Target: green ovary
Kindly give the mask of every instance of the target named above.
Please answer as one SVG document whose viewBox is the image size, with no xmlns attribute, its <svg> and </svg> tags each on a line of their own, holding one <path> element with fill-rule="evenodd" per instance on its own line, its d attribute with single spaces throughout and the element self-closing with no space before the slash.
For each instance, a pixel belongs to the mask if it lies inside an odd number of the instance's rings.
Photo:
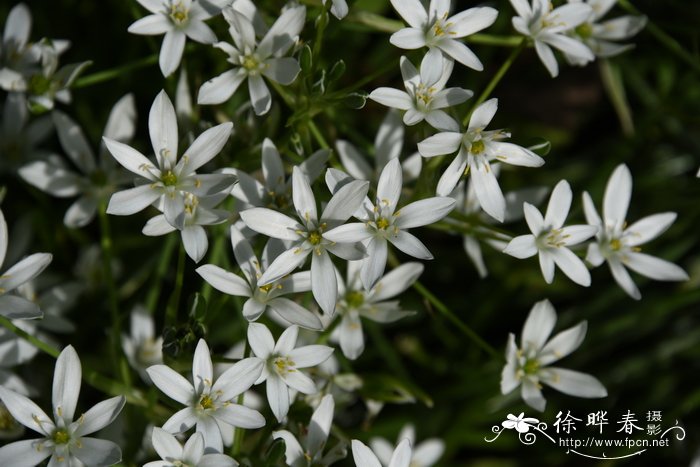
<svg viewBox="0 0 700 467">
<path fill-rule="evenodd" d="M 347 293 L 345 299 L 350 309 L 355 309 L 359 308 L 363 305 L 364 301 L 364 294 L 359 291 L 352 291 Z"/>
<path fill-rule="evenodd" d="M 535 359 L 528 359 L 522 367 L 523 372 L 528 375 L 533 375 L 535 374 L 539 371 L 540 367 L 540 363 Z"/>
<path fill-rule="evenodd" d="M 586 39 L 590 38 L 592 36 L 593 30 L 592 25 L 589 23 L 584 23 L 575 28 L 575 30 L 576 34 L 580 36 L 581 38 Z"/>
<path fill-rule="evenodd" d="M 161 176 L 161 180 L 164 185 L 167 186 L 174 186 L 176 185 L 178 180 L 177 177 L 172 171 L 168 170 Z"/>
<path fill-rule="evenodd" d="M 70 439 L 70 435 L 67 430 L 63 429 L 57 429 L 52 435 L 51 439 L 55 442 L 54 443 L 62 445 L 67 444 L 69 443 Z"/>
<path fill-rule="evenodd" d="M 485 145 L 483 141 L 479 140 L 472 142 L 470 149 L 471 154 L 479 154 L 483 153 L 485 149 Z"/>
</svg>

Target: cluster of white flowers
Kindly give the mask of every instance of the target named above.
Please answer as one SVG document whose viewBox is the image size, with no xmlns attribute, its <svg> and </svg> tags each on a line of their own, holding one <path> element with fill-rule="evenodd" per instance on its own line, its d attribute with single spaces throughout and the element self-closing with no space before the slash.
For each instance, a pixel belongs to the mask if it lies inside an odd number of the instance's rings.
<svg viewBox="0 0 700 467">
<path fill-rule="evenodd" d="M 401 431 L 396 448 L 384 439 L 372 439 L 370 446 L 332 432 L 337 390 L 354 391 L 358 378 L 349 370 L 341 375 L 331 342 L 342 350 L 344 364 L 362 357 L 365 346 L 362 319 L 388 324 L 416 313 L 401 306 L 398 298 L 417 282 L 425 267 L 420 262 L 399 262 L 394 250 L 421 261 L 434 259 L 430 249 L 410 229 L 438 224 L 448 230 L 466 217 L 475 221 L 464 235 L 464 247 L 483 277 L 487 274 L 480 247 L 481 240 L 517 259 L 538 256 L 544 281 L 552 284 L 556 266 L 575 283 L 589 287 L 592 277 L 578 250 L 588 249 L 584 260 L 594 268 L 606 261 L 615 280 L 634 300 L 642 297 L 626 268 L 662 282 L 688 280 L 686 272 L 675 264 L 640 252 L 640 246 L 662 234 L 675 221 L 676 213 L 656 214 L 626 225 L 633 180 L 625 164 L 615 169 L 605 191 L 601 218 L 588 192 L 582 194 L 586 224 L 567 225 L 574 193 L 565 179 L 553 187 L 544 216 L 537 207 L 546 192 L 541 188 L 504 194 L 497 177 L 507 166 L 542 167 L 545 161 L 536 150 L 506 141 L 512 135 L 503 129 L 487 129 L 496 115 L 499 101 L 484 95 L 465 117 L 459 109 L 475 92 L 447 85 L 457 64 L 481 72 L 485 66 L 462 40 L 494 24 L 499 12 L 492 7 L 476 7 L 452 14 L 450 0 L 390 0 L 393 8 L 408 25 L 387 39 L 399 49 L 426 49 L 418 69 L 405 55 L 397 59 L 405 91 L 385 86 L 371 91 L 369 99 L 392 109 L 380 126 L 374 146 L 374 167 L 350 141 L 335 141 L 339 162 L 327 168 L 332 152 L 326 144 L 290 170 L 272 137 L 261 142 L 262 179 L 241 169 L 213 164 L 216 156 L 227 153 L 233 125 L 225 115 L 196 135 L 178 123 L 176 108 L 188 111 L 190 104 L 174 105 L 164 89 L 155 97 L 147 120 L 152 156 L 129 146 L 136 135 L 135 97 L 127 93 L 112 109 L 99 145 L 91 145 L 78 124 L 65 112 L 54 110 L 50 119 L 66 158 L 47 153 L 24 160 L 17 173 L 28 184 L 55 197 L 78 198 L 63 216 L 66 227 L 85 228 L 98 213 L 125 216 L 148 210 L 156 214 L 142 228 L 147 237 L 179 232 L 185 253 L 198 264 L 210 250 L 206 227 L 229 223 L 218 235 L 229 233 L 236 270 L 218 256 L 195 270 L 207 284 L 223 294 L 246 298 L 240 308 L 246 331 L 245 348 L 224 371 L 216 371 L 207 340 L 197 338 L 189 377 L 182 376 L 182 365 L 165 364 L 154 310 L 136 306 L 131 316 L 131 334 L 120 335 L 122 355 L 138 374 L 181 407 L 151 431 L 150 444 L 161 459 L 145 466 L 235 466 L 235 434 L 274 425 L 262 415 L 268 407 L 277 423 L 268 437 L 284 440 L 288 466 L 330 465 L 346 457 L 348 442 L 357 467 L 430 467 L 444 454 L 444 442 L 434 438 L 416 446 L 413 426 Z M 164 36 L 158 62 L 164 78 L 176 72 L 181 64 L 187 38 L 226 52 L 227 71 L 201 84 L 196 104 L 211 106 L 227 102 L 247 79 L 251 119 L 269 113 L 273 105 L 271 89 L 279 95 L 301 75 L 304 29 L 310 21 L 306 7 L 291 1 L 270 26 L 250 0 L 137 0 L 150 14 L 129 25 L 129 33 Z M 0 448 L 0 465 L 36 465 L 51 456 L 50 465 L 112 465 L 121 461 L 120 449 L 114 442 L 85 437 L 113 422 L 126 402 L 121 396 L 100 403 L 73 422 L 83 370 L 74 348 L 67 346 L 57 359 L 53 387 L 54 421 L 24 395 L 24 386 L 0 370 L 0 398 L 14 419 L 43 436 L 38 440 L 19 441 Z M 534 49 L 553 78 L 559 73 L 554 47 L 576 66 L 630 49 L 613 41 L 629 39 L 643 27 L 646 19 L 628 16 L 600 23 L 614 3 L 601 0 L 575 1 L 555 8 L 549 0 L 509 0 L 515 10 L 512 25 Z M 521 386 L 523 401 L 537 410 L 544 410 L 541 382 L 574 397 L 605 397 L 604 385 L 589 374 L 548 366 L 579 348 L 588 329 L 585 321 L 550 338 L 557 317 L 552 305 L 546 300 L 536 303 L 525 322 L 519 347 L 510 333 L 501 383 L 503 395 Z M 59 40 L 29 44 L 29 10 L 21 3 L 9 13 L 0 56 L 0 88 L 12 92 L 6 101 L 19 120 L 11 132 L 18 140 L 26 122 L 26 100 L 51 110 L 54 99 L 64 101 L 83 64 L 57 69 L 57 60 L 68 44 Z M 52 260 L 48 253 L 27 256 L 0 276 L 0 315 L 15 320 L 41 317 L 39 306 L 17 294 L 18 287 L 36 277 Z M 524 218 L 532 234 L 512 237 L 490 229 L 490 225 Z M 425 131 L 410 157 L 402 159 L 405 127 L 423 123 Z M 350 9 L 344 0 L 323 1 L 321 22 L 345 18 Z M 316 407 L 309 423 L 299 430 L 289 421 L 295 401 Z M 264 382 L 267 402 L 254 409 L 246 405 L 248 391 Z M 224 20 L 233 43 L 219 41 L 205 21 Z M 8 229 L 0 211 L 0 266 L 6 257 Z M 438 179 L 436 186 L 420 192 L 413 183 L 419 178 Z M 184 87 L 178 87 L 178 99 L 190 99 Z M 27 151 L 33 151 L 35 140 L 23 140 Z M 331 434 L 339 440 L 326 450 Z"/>
</svg>

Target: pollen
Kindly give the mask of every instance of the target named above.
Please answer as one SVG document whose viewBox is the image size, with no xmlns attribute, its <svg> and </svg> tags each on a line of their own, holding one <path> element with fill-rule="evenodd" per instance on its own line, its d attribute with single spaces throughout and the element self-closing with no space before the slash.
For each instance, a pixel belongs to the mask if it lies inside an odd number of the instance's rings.
<svg viewBox="0 0 700 467">
<path fill-rule="evenodd" d="M 610 247 L 612 251 L 619 251 L 622 247 L 622 242 L 618 239 L 612 239 L 610 242 Z"/>
</svg>

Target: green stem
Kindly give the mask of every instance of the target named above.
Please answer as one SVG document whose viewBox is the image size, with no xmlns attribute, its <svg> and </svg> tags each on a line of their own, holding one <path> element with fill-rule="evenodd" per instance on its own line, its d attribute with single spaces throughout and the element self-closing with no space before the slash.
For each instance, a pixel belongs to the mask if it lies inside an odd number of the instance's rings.
<svg viewBox="0 0 700 467">
<path fill-rule="evenodd" d="M 167 308 L 165 320 L 166 326 L 175 326 L 177 322 L 178 310 L 179 312 L 182 288 L 184 281 L 185 257 L 186 256 L 184 248 L 181 243 L 179 250 L 177 270 L 174 289 Z"/>
<path fill-rule="evenodd" d="M 172 252 L 178 240 L 176 232 L 171 234 L 167 235 L 155 273 L 153 277 L 153 281 L 149 290 L 146 300 L 146 309 L 152 314 L 154 313 L 159 299 L 164 278 L 167 272 Z"/>
<path fill-rule="evenodd" d="M 326 149 L 330 149 L 329 145 L 320 131 L 313 120 L 310 117 L 308 120 L 308 125 L 309 129 L 314 137 L 321 148 Z"/>
<path fill-rule="evenodd" d="M 645 28 L 664 46 L 692 67 L 696 72 L 700 72 L 700 62 L 681 45 L 652 21 L 648 20 Z M 643 15 L 640 11 L 627 0 L 618 0 L 619 5 L 624 9 L 635 15 Z"/>
<path fill-rule="evenodd" d="M 494 358 L 499 360 L 503 360 L 503 355 L 479 336 L 479 335 L 466 324 L 459 319 L 449 308 L 430 292 L 427 288 L 418 281 L 413 284 L 413 288 L 414 288 L 451 322 L 467 337 L 489 354 Z"/>
<path fill-rule="evenodd" d="M 111 333 L 111 347 L 112 360 L 115 366 L 115 374 L 120 376 L 123 383 L 129 388 L 131 384 L 129 371 L 127 366 L 122 361 L 124 357 L 121 350 L 120 340 L 121 336 L 121 319 L 117 294 L 116 285 L 112 272 L 113 245 L 108 215 L 106 211 L 107 207 L 107 202 L 105 198 L 100 202 L 99 211 L 99 217 L 101 232 L 101 243 L 104 279 L 107 287 L 107 296 L 112 324 Z"/>
<path fill-rule="evenodd" d="M 58 358 L 60 351 L 51 345 L 31 335 L 22 329 L 18 327 L 10 320 L 4 316 L 0 316 L 0 325 L 1 325 L 19 337 L 27 341 L 45 353 L 55 358 Z"/>
<path fill-rule="evenodd" d="M 488 99 L 492 92 L 502 79 L 520 53 L 525 47 L 527 43 L 527 38 L 522 38 L 519 43 L 511 52 L 504 63 L 501 66 L 474 103 L 472 109 L 475 109 L 487 99 Z M 471 113 L 464 118 L 463 125 L 468 125 Z"/>
<path fill-rule="evenodd" d="M 98 84 L 115 79 L 126 73 L 149 66 L 158 62 L 159 53 L 157 53 L 125 65 L 112 69 L 102 71 L 82 77 L 75 81 L 72 87 L 75 89 L 82 88 Z"/>
</svg>

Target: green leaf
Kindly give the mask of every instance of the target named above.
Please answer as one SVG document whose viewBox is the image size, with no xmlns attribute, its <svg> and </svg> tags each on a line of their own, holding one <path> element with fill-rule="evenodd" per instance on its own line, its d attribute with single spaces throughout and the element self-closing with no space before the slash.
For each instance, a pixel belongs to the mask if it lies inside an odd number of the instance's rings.
<svg viewBox="0 0 700 467">
<path fill-rule="evenodd" d="M 328 83 L 332 83 L 336 81 L 342 77 L 346 70 L 346 66 L 344 60 L 338 60 L 333 66 L 330 71 L 328 75 Z"/>
<path fill-rule="evenodd" d="M 267 467 L 274 467 L 279 465 L 283 465 L 283 461 L 285 454 L 286 446 L 284 440 L 278 437 L 272 444 L 268 450 L 267 458 L 266 458 L 264 466 Z"/>
<path fill-rule="evenodd" d="M 627 99 L 621 72 L 619 66 L 608 60 L 603 59 L 599 61 L 599 68 L 603 84 L 606 92 L 614 108 L 620 122 L 623 132 L 626 136 L 630 136 L 634 134 L 634 126 L 631 111 Z"/>
<path fill-rule="evenodd" d="M 302 48 L 299 55 L 299 60 L 301 69 L 303 75 L 307 76 L 312 73 L 313 65 L 312 51 L 310 46 L 306 43 Z"/>
<path fill-rule="evenodd" d="M 350 108 L 358 110 L 363 108 L 366 103 L 368 95 L 366 92 L 355 92 L 349 94 L 343 98 L 343 104 Z"/>
</svg>

